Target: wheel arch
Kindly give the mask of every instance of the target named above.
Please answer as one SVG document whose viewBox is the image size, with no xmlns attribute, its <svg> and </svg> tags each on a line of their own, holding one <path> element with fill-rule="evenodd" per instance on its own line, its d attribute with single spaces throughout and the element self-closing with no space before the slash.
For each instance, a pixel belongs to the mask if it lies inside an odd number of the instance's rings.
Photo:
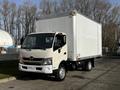
<svg viewBox="0 0 120 90">
<path fill-rule="evenodd" d="M 63 65 L 66 70 L 67 71 L 68 71 L 67 67 L 67 63 L 64 59 L 63 61 L 61 61 L 58 68 Z"/>
</svg>

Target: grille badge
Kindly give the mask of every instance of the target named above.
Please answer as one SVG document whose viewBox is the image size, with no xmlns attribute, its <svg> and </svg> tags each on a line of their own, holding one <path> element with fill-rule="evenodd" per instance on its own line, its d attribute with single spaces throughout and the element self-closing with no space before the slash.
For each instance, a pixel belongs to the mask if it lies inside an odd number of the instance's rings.
<svg viewBox="0 0 120 90">
<path fill-rule="evenodd" d="M 34 57 L 32 56 L 30 56 L 30 60 L 34 60 Z"/>
</svg>

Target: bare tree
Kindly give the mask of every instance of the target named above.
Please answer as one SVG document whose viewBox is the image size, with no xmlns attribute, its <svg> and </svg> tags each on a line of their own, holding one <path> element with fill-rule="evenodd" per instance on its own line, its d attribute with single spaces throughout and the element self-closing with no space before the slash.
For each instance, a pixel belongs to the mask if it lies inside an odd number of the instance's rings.
<svg viewBox="0 0 120 90">
<path fill-rule="evenodd" d="M 23 30 L 24 36 L 25 36 L 30 33 L 34 31 L 35 19 L 37 9 L 35 5 L 34 5 L 30 2 L 27 1 L 25 2 L 24 3 L 21 7 L 21 11 L 22 9 L 21 14 L 21 18 L 20 16 L 21 20 L 22 21 L 20 21 L 22 25 L 22 27 L 24 31 Z"/>
<path fill-rule="evenodd" d="M 9 29 L 8 28 L 8 20 L 9 8 L 9 4 L 8 0 L 4 0 L 2 4 L 2 9 L 1 10 L 3 19 L 3 23 L 5 31 L 9 32 L 10 33 Z"/>
<path fill-rule="evenodd" d="M 2 4 L 1 13 L 3 20 L 2 22 L 4 27 L 2 27 L 6 30 L 5 31 L 9 32 L 13 37 L 15 34 L 14 30 L 15 28 L 14 29 L 15 24 L 14 26 L 15 22 L 16 10 L 16 4 L 15 3 L 11 3 L 7 0 L 4 0 Z"/>
<path fill-rule="evenodd" d="M 20 40 L 22 37 L 22 30 L 21 17 L 21 13 L 22 11 L 20 7 L 17 9 L 16 16 L 16 22 L 15 20 L 16 24 L 15 22 L 16 32 L 16 43 L 17 45 L 20 44 Z"/>
<path fill-rule="evenodd" d="M 16 4 L 15 3 L 11 3 L 10 5 L 10 9 L 9 16 L 8 15 L 9 19 L 8 17 L 9 23 L 8 22 L 9 27 L 9 30 L 11 35 L 15 37 L 15 25 L 16 21 L 15 23 L 16 15 Z"/>
<path fill-rule="evenodd" d="M 118 26 L 117 25 L 113 23 L 108 23 L 110 24 L 106 24 L 103 29 L 104 33 L 103 31 L 103 45 L 104 47 L 108 47 L 109 49 L 110 54 L 114 53 L 114 51 L 115 53 L 118 48 L 118 39 L 116 37 L 116 33 L 118 29 Z"/>
<path fill-rule="evenodd" d="M 120 20 L 119 9 L 120 11 L 119 6 L 114 6 L 111 4 L 110 4 L 108 0 L 61 0 L 58 2 L 50 2 L 50 0 L 49 1 L 50 5 L 48 4 L 48 0 L 43 0 L 43 3 L 40 3 L 44 6 L 42 6 L 43 12 L 41 13 L 50 14 L 51 12 L 51 8 L 53 7 L 49 7 L 49 10 L 47 7 L 51 5 L 52 6 L 54 6 L 54 12 L 53 12 L 54 14 L 59 13 L 65 13 L 70 11 L 74 9 L 75 9 L 79 12 L 88 17 L 102 24 L 103 26 L 103 47 L 108 47 L 113 53 L 113 50 L 117 50 L 114 48 L 117 48 L 116 43 L 117 41 L 115 37 L 116 34 L 114 33 L 118 32 L 119 28 L 118 23 L 119 25 Z M 46 11 L 50 11 L 50 13 L 46 13 Z M 110 41 L 108 42 L 105 41 Z M 111 42 L 111 46 L 110 44 Z"/>
<path fill-rule="evenodd" d="M 36 18 L 42 16 L 54 14 L 56 15 L 57 14 L 70 12 L 70 11 L 75 9 L 82 14 L 102 24 L 103 28 L 103 32 L 102 30 L 103 36 L 103 47 L 109 47 L 109 48 L 112 52 L 116 50 L 117 46 L 118 38 L 119 37 L 118 32 L 120 32 L 120 10 L 120 6 L 116 6 L 111 4 L 108 0 L 58 0 L 60 1 L 54 0 L 41 0 L 40 3 L 39 7 L 38 7 L 32 3 L 32 0 L 24 0 L 22 4 L 20 6 L 16 6 L 16 4 L 14 3 L 12 3 L 7 0 L 3 0 L 0 4 L 0 28 L 6 29 L 4 30 L 8 32 L 15 37 L 16 41 L 19 41 L 22 36 L 26 36 L 27 34 L 35 31 L 35 28 Z M 20 42 L 15 42 L 18 43 Z"/>
<path fill-rule="evenodd" d="M 42 11 L 41 15 L 42 14 L 43 15 L 50 15 L 52 12 L 52 1 L 50 0 L 41 0 L 40 7 L 40 8 Z"/>
</svg>

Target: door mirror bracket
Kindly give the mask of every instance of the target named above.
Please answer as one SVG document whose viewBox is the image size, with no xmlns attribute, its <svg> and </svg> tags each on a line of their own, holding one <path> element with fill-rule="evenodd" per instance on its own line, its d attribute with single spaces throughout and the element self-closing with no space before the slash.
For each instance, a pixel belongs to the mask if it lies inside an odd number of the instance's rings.
<svg viewBox="0 0 120 90">
<path fill-rule="evenodd" d="M 62 52 L 61 51 L 61 49 L 58 49 L 58 53 Z"/>
</svg>

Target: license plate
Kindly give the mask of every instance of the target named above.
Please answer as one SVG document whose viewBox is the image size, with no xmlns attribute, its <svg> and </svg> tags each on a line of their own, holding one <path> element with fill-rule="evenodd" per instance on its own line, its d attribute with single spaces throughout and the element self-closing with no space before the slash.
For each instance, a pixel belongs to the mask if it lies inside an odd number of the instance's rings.
<svg viewBox="0 0 120 90">
<path fill-rule="evenodd" d="M 30 67 L 26 67 L 31 70 L 35 70 L 37 68 L 33 67 L 29 66 Z"/>
</svg>

